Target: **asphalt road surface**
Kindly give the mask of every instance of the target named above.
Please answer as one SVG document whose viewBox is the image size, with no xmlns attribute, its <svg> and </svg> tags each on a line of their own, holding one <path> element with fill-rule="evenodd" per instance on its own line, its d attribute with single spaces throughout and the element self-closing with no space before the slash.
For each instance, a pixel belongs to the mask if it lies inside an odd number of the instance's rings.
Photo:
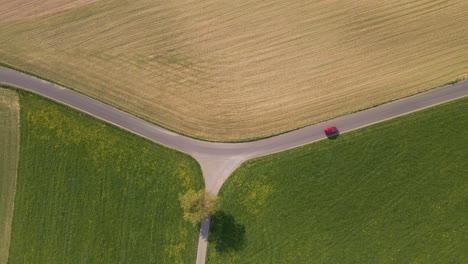
<svg viewBox="0 0 468 264">
<path fill-rule="evenodd" d="M 326 138 L 323 129 L 330 126 L 337 126 L 341 134 L 439 104 L 463 97 L 468 96 L 468 80 L 432 90 L 365 110 L 340 117 L 270 138 L 244 143 L 219 143 L 207 142 L 190 138 L 167 130 L 81 94 L 60 86 L 17 71 L 0 66 L 0 83 L 6 84 L 47 97 L 138 135 L 155 142 L 188 154 L 195 158 L 201 166 L 206 188 L 210 192 L 217 194 L 224 182 L 233 171 L 243 162 L 250 159 L 286 150 Z M 209 218 L 202 223 L 200 234 L 197 258 L 197 264 L 205 263 L 205 259 L 209 226 Z"/>
</svg>

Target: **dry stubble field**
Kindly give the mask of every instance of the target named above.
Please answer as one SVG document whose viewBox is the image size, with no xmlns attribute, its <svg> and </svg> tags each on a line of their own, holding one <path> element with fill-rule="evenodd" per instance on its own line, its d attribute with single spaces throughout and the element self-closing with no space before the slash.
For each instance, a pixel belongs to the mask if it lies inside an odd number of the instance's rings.
<svg viewBox="0 0 468 264">
<path fill-rule="evenodd" d="M 5 89 L 0 87 L 0 263 L 7 263 L 9 250 L 11 227 L 13 215 L 18 158 L 19 142 L 19 106 L 18 97 L 15 91 Z"/>
<path fill-rule="evenodd" d="M 26 6 L 26 2 L 34 2 L 35 13 L 23 10 L 13 14 L 3 11 L 6 2 L 2 0 L 0 22 L 0 62 L 50 79 L 178 132 L 209 140 L 231 141 L 269 136 L 432 88 L 456 79 L 467 77 L 468 70 L 468 0 L 414 0 L 355 1 L 351 0 L 297 1 L 247 1 L 243 0 L 165 1 L 142 0 L 132 1 L 73 1 L 78 6 L 73 8 L 67 3 L 65 10 L 40 16 L 33 16 L 47 13 L 37 1 L 13 0 Z M 49 0 L 42 3 L 50 6 L 53 1 L 65 5 L 66 0 Z"/>
</svg>

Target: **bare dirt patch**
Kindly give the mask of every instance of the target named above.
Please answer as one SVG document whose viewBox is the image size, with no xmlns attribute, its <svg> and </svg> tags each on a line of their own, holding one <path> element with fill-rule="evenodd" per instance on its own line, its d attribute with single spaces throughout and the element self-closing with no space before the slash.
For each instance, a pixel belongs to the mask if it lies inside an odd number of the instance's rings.
<svg viewBox="0 0 468 264">
<path fill-rule="evenodd" d="M 40 16 L 59 12 L 95 2 L 96 0 L 0 0 L 0 23 L 3 22 L 28 18 Z"/>
<path fill-rule="evenodd" d="M 18 160 L 19 140 L 19 105 L 17 93 L 0 87 L 0 263 L 7 263 L 9 250 L 11 230 L 13 215 Z"/>
</svg>

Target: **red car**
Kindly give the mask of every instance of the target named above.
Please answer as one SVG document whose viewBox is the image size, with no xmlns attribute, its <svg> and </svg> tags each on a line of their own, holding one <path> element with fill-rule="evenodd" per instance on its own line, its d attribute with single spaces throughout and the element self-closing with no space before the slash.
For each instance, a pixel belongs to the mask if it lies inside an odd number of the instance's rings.
<svg viewBox="0 0 468 264">
<path fill-rule="evenodd" d="M 325 129 L 324 130 L 325 134 L 328 136 L 332 136 L 338 134 L 338 130 L 336 126 L 331 126 L 333 127 L 329 127 Z"/>
</svg>

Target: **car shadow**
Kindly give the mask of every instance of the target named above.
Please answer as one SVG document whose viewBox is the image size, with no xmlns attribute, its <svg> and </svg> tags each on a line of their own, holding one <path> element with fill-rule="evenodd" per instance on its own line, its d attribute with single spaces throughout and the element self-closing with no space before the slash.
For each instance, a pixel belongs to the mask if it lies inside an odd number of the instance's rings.
<svg viewBox="0 0 468 264">
<path fill-rule="evenodd" d="M 340 135 L 340 133 L 339 132 L 335 132 L 337 133 L 329 134 L 326 135 L 329 140 L 336 140 Z"/>
<path fill-rule="evenodd" d="M 216 251 L 221 252 L 237 251 L 241 249 L 245 246 L 245 226 L 241 224 L 237 223 L 232 215 L 223 211 L 218 211 L 213 215 L 211 216 L 210 231 L 208 241 L 214 244 Z"/>
</svg>

